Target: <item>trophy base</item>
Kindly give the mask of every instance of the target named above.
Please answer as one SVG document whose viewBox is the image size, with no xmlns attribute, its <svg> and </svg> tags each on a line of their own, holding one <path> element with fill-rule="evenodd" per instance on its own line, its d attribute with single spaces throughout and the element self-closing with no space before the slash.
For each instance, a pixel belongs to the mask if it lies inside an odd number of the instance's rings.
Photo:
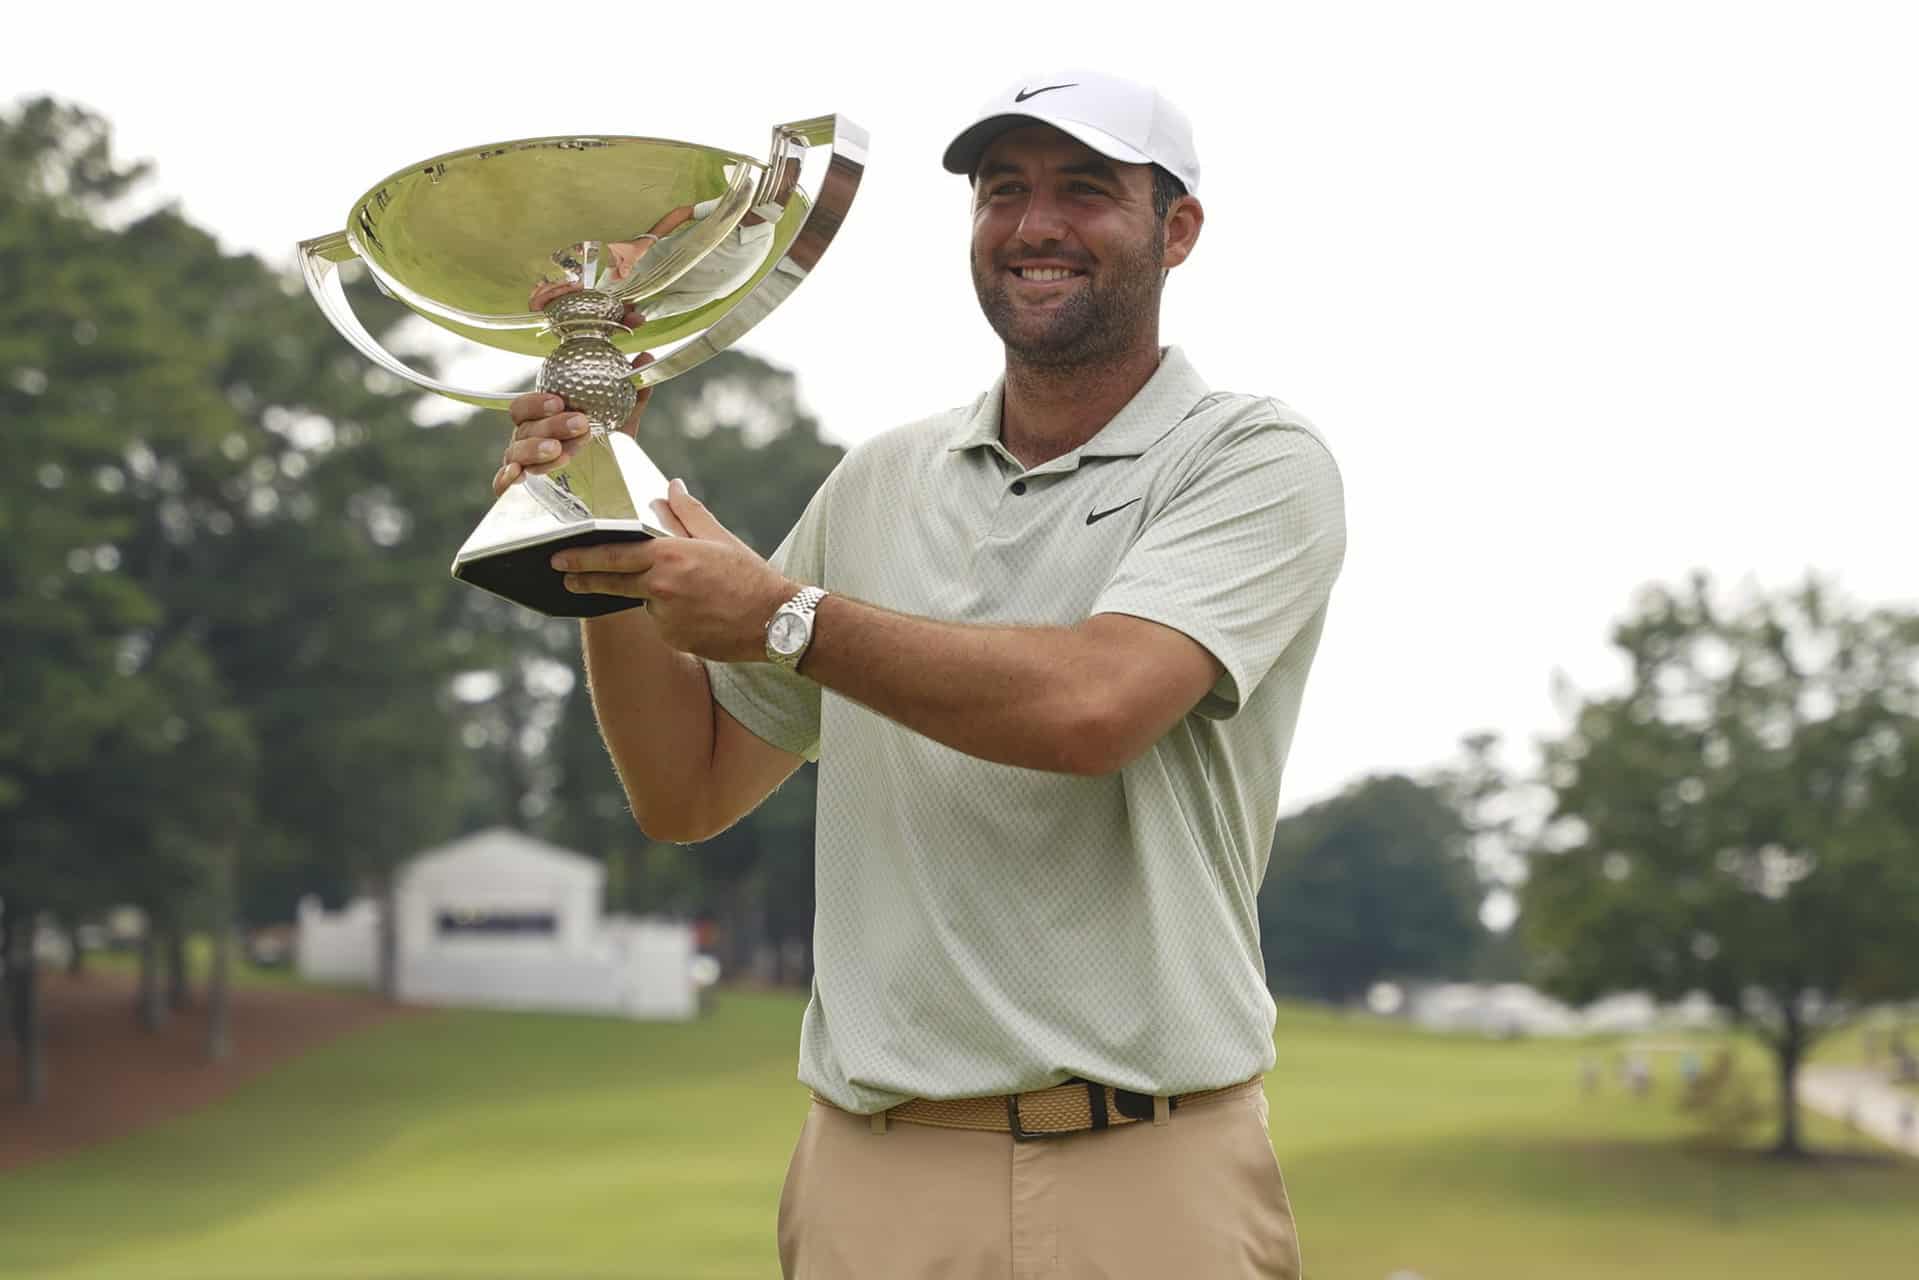
<svg viewBox="0 0 1919 1280">
<path fill-rule="evenodd" d="M 593 521 L 578 529 L 557 532 L 542 540 L 510 549 L 456 558 L 452 571 L 455 578 L 549 617 L 596 617 L 640 606 L 645 602 L 628 597 L 573 593 L 564 587 L 563 574 L 550 567 L 550 556 L 569 547 L 649 540 L 657 535 L 655 531 L 630 521 Z"/>
<path fill-rule="evenodd" d="M 592 617 L 639 606 L 642 602 L 633 598 L 568 592 L 549 557 L 567 547 L 647 540 L 674 535 L 641 517 L 667 498 L 667 481 L 632 439 L 620 433 L 596 433 L 566 465 L 513 483 L 499 498 L 453 560 L 453 577 L 550 617 Z"/>
</svg>

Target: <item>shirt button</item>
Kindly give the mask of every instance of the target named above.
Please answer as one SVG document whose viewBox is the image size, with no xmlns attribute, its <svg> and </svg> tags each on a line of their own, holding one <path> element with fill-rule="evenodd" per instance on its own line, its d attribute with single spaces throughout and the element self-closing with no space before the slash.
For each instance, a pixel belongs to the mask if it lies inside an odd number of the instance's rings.
<svg viewBox="0 0 1919 1280">
<path fill-rule="evenodd" d="M 1027 486 L 1024 481 L 1015 481 L 1011 486 L 1011 492 L 1015 495 L 1023 495 L 1026 491 Z"/>
</svg>

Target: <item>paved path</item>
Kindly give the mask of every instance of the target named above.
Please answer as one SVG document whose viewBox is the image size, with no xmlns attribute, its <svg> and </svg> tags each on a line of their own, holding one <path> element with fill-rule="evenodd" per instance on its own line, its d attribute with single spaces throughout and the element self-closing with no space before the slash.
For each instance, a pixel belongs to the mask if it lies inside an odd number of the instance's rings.
<svg viewBox="0 0 1919 1280">
<path fill-rule="evenodd" d="M 1818 1067 L 1802 1069 L 1797 1083 L 1800 1103 L 1825 1115 L 1852 1123 L 1861 1131 L 1907 1154 L 1919 1156 L 1919 1094 L 1896 1087 L 1882 1073 L 1855 1067 Z"/>
</svg>

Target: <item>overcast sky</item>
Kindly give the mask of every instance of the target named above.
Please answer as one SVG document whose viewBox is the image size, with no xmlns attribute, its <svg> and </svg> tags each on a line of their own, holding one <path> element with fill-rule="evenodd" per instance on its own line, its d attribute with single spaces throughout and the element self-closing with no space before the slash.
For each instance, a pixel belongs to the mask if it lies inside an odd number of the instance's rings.
<svg viewBox="0 0 1919 1280">
<path fill-rule="evenodd" d="M 1604 636 L 1638 585 L 1700 568 L 1776 586 L 1817 568 L 1873 602 L 1918 598 L 1912 494 L 1919 471 L 1919 164 L 1919 7 L 1900 4 L 1687 4 L 1652 4 L 668 5 L 83 6 L 86 15 L 39 4 L 8 15 L 0 100 L 50 90 L 112 120 L 123 156 L 151 158 L 159 187 L 231 247 L 288 263 L 293 242 L 342 228 L 349 202 L 387 173 L 447 149 L 570 131 L 677 137 L 762 156 L 773 123 L 841 111 L 871 132 L 870 166 L 846 226 L 813 278 L 743 346 L 792 369 L 829 435 L 846 443 L 973 396 L 993 379 L 1001 355 L 974 303 L 965 265 L 966 190 L 938 166 L 939 151 L 987 95 L 1023 73 L 1089 65 L 1156 82 L 1193 117 L 1203 165 L 1203 241 L 1169 286 L 1162 339 L 1180 344 L 1214 387 L 1276 395 L 1323 427 L 1346 475 L 1350 546 L 1288 771 L 1288 809 L 1366 773 L 1445 760 L 1465 731 L 1488 726 L 1523 744 L 1561 724 L 1549 693 L 1555 669 L 1590 688 L 1613 676 Z M 489 432 L 470 479 L 483 488 L 496 464 Z"/>
</svg>

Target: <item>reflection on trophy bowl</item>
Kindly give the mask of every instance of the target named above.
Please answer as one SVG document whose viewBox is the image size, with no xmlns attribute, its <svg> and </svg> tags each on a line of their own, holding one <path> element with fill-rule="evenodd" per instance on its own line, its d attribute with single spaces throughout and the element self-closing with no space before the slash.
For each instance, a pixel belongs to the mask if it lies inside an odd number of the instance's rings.
<svg viewBox="0 0 1919 1280">
<path fill-rule="evenodd" d="M 866 134 L 840 116 L 776 126 L 768 160 L 664 139 L 604 136 L 529 139 L 450 153 L 392 174 L 354 202 L 344 231 L 301 243 L 300 255 L 309 287 L 334 325 L 370 360 L 409 382 L 471 405 L 504 409 L 516 393 L 473 390 L 441 382 L 406 366 L 367 331 L 347 302 L 337 268 L 358 258 L 384 293 L 448 331 L 496 349 L 542 358 L 534 383 L 589 419 L 591 435 L 561 466 L 515 484 L 498 500 L 453 560 L 454 576 L 552 616 L 589 616 L 635 605 L 626 598 L 570 595 L 546 560 L 560 546 L 671 535 L 650 518 L 667 491 L 665 478 L 621 427 L 631 414 L 639 389 L 675 377 L 725 349 L 785 299 L 812 268 L 842 223 L 863 172 Z M 635 370 L 630 359 L 641 350 L 654 352 L 653 362 Z"/>
</svg>

